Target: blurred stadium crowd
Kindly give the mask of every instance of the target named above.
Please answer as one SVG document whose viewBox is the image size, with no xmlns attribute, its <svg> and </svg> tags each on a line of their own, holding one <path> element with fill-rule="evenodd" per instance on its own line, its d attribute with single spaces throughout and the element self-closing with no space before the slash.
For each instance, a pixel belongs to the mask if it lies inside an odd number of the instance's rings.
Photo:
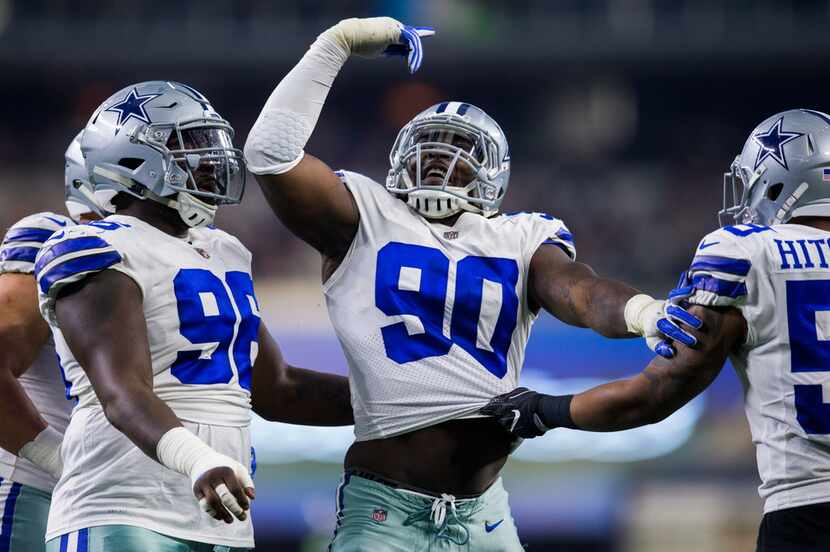
<svg viewBox="0 0 830 552">
<path fill-rule="evenodd" d="M 593 0 L 588 2 L 402 2 L 362 0 L 340 1 L 140 2 L 128 11 L 118 2 L 0 1 L 0 61 L 5 77 L 0 93 L 0 226 L 5 227 L 22 215 L 45 207 L 59 207 L 62 150 L 94 106 L 125 82 L 153 78 L 174 78 L 199 86 L 236 127 L 238 145 L 242 144 L 264 98 L 319 31 L 344 16 L 385 13 L 438 27 L 439 35 L 431 45 L 424 70 L 413 80 L 396 64 L 350 66 L 340 78 L 308 150 L 319 152 L 340 167 L 362 171 L 382 181 L 387 169 L 387 152 L 399 127 L 422 108 L 442 98 L 462 99 L 482 106 L 500 121 L 510 139 L 514 169 L 505 209 L 547 211 L 566 221 L 575 235 L 579 255 L 598 269 L 662 294 L 685 263 L 698 237 L 714 226 L 721 195 L 721 175 L 739 151 L 749 129 L 769 114 L 792 106 L 825 109 L 827 76 L 817 68 L 830 49 L 814 49 L 816 44 L 830 40 L 798 31 L 829 13 L 828 2 L 669 2 Z M 275 223 L 251 179 L 244 205 L 225 210 L 220 221 L 254 250 L 258 277 L 304 275 L 317 264 L 312 254 Z"/>
</svg>

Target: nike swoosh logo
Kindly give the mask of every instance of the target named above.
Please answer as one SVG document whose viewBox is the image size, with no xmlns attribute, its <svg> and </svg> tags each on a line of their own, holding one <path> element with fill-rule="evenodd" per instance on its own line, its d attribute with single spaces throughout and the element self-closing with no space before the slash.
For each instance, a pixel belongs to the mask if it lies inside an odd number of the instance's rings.
<svg viewBox="0 0 830 552">
<path fill-rule="evenodd" d="M 521 414 L 520 410 L 514 409 L 513 408 L 512 412 L 514 416 L 509 432 L 510 430 L 511 434 L 514 430 L 520 418 Z"/>
<path fill-rule="evenodd" d="M 486 521 L 485 522 L 485 529 L 487 533 L 489 533 L 496 529 L 503 521 L 503 519 L 502 519 L 497 522 L 493 524 L 491 524 Z"/>
<path fill-rule="evenodd" d="M 44 218 L 46 218 L 49 220 L 53 222 L 61 227 L 65 227 L 68 223 L 66 221 L 62 221 L 48 216 Z"/>
<path fill-rule="evenodd" d="M 708 243 L 702 242 L 699 247 L 699 250 L 702 250 L 711 246 L 713 246 L 718 244 L 721 243 L 716 241 L 714 242 L 710 242 Z"/>
</svg>

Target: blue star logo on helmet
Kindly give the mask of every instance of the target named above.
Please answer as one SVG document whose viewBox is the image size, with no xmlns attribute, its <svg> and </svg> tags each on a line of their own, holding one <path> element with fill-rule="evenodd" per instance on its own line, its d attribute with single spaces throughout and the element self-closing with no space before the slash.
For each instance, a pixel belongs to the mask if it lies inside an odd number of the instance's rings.
<svg viewBox="0 0 830 552">
<path fill-rule="evenodd" d="M 788 170 L 788 166 L 783 146 L 787 143 L 799 137 L 804 135 L 804 133 L 784 131 L 782 127 L 783 123 L 783 117 L 780 117 L 766 132 L 762 131 L 755 133 L 752 137 L 753 141 L 759 146 L 759 149 L 753 170 L 757 170 L 758 166 L 770 157 L 780 164 L 784 169 Z"/>
<path fill-rule="evenodd" d="M 151 122 L 144 106 L 152 100 L 163 94 L 152 94 L 140 95 L 134 87 L 124 99 L 119 102 L 114 104 L 104 111 L 109 112 L 118 113 L 117 127 L 120 127 L 130 119 L 133 118 L 148 124 Z"/>
</svg>

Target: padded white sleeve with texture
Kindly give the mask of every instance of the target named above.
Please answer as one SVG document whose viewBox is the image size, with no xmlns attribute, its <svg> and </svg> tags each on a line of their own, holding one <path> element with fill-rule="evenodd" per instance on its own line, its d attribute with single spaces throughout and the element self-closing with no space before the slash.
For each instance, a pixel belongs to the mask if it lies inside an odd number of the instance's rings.
<svg viewBox="0 0 830 552">
<path fill-rule="evenodd" d="M 346 19 L 322 33 L 310 47 L 298 64 L 285 76 L 272 93 L 249 134 L 244 149 L 248 169 L 255 174 L 282 174 L 294 168 L 302 159 L 304 148 L 316 124 L 329 91 L 341 68 L 351 54 L 370 56 L 378 55 L 390 44 L 397 42 L 400 36 L 401 24 L 392 18 Z"/>
</svg>

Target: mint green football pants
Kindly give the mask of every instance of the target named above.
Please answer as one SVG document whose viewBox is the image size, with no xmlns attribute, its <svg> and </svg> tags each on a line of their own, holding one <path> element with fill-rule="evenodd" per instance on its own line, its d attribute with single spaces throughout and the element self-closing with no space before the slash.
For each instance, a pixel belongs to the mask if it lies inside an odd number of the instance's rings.
<svg viewBox="0 0 830 552">
<path fill-rule="evenodd" d="M 450 495 L 435 497 L 398 488 L 370 474 L 346 472 L 337 493 L 337 524 L 334 536 L 329 548 L 330 552 L 418 552 L 425 551 L 524 552 L 508 504 L 508 496 L 500 478 L 484 493 L 477 498 L 455 499 Z"/>
<path fill-rule="evenodd" d="M 46 546 L 46 552 L 244 552 L 249 549 L 227 547 L 178 539 L 160 534 L 143 528 L 124 525 L 103 525 L 75 531 L 50 540 Z"/>
<path fill-rule="evenodd" d="M 42 552 L 46 549 L 44 540 L 51 498 L 51 494 L 29 486 L 0 478 L 0 511 L 2 518 L 0 525 L 0 552 Z"/>
</svg>

